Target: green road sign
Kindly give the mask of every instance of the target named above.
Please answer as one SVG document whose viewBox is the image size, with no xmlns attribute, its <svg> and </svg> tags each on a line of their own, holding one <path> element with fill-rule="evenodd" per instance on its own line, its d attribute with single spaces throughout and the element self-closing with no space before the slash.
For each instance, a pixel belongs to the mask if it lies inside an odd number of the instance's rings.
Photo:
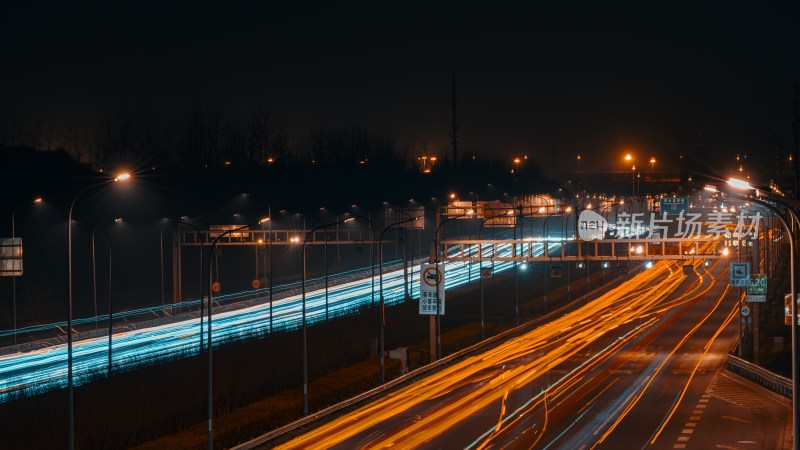
<svg viewBox="0 0 800 450">
<path fill-rule="evenodd" d="M 750 274 L 750 283 L 747 287 L 747 294 L 757 294 L 763 295 L 767 294 L 767 278 L 766 274 Z"/>
<path fill-rule="evenodd" d="M 689 202 L 689 198 L 660 198 L 660 212 L 663 214 L 674 214 L 678 215 L 682 213 L 684 214 L 688 214 Z"/>
</svg>

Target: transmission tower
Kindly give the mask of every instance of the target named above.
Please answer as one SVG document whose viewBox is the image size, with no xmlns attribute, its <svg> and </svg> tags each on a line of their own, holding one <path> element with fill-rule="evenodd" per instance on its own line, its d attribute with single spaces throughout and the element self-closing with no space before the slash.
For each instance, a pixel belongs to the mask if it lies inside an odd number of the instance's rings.
<svg viewBox="0 0 800 450">
<path fill-rule="evenodd" d="M 456 83 L 455 72 L 453 69 L 452 78 L 452 126 L 450 135 L 451 139 L 452 152 L 452 156 L 453 166 L 456 166 L 458 163 L 458 130 L 456 117 L 457 105 L 458 101 L 456 95 Z"/>
</svg>

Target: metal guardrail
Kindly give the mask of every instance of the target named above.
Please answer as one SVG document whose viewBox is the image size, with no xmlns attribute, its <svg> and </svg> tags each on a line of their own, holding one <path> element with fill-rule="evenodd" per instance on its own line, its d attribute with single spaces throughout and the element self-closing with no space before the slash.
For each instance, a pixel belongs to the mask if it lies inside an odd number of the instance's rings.
<svg viewBox="0 0 800 450">
<path fill-rule="evenodd" d="M 729 354 L 727 360 L 726 370 L 747 379 L 788 398 L 792 398 L 792 380 L 774 373 L 750 362 Z"/>
</svg>

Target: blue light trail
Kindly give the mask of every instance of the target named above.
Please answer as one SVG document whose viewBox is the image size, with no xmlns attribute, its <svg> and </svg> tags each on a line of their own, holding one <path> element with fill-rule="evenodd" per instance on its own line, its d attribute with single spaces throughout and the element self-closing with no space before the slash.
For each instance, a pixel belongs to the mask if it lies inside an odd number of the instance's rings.
<svg viewBox="0 0 800 450">
<path fill-rule="evenodd" d="M 113 333 L 113 366 L 115 370 L 129 370 L 140 364 L 160 359 L 190 356 L 199 353 L 200 317 L 150 327 Z M 67 386 L 67 344 L 63 343 L 27 352 L 0 355 L 0 403 L 20 395 L 31 395 Z M 268 299 L 262 297 L 262 303 L 237 309 L 214 313 L 212 334 L 214 345 L 269 332 L 270 310 Z M 108 336 L 106 335 L 76 340 L 73 344 L 74 381 L 76 385 L 86 383 L 107 367 Z M 372 285 L 369 277 L 330 286 L 328 308 L 331 317 L 356 313 L 359 308 L 372 303 Z M 276 330 L 289 330 L 301 327 L 302 300 L 300 295 L 291 295 L 273 302 L 273 325 Z M 477 280 L 480 270 L 465 262 L 441 262 L 446 272 L 446 289 L 451 290 Z M 405 297 L 404 272 L 402 268 L 383 273 L 385 304 L 391 305 L 403 302 Z M 306 315 L 309 324 L 325 320 L 325 289 L 317 289 L 306 293 Z M 409 292 L 412 299 L 419 298 L 419 264 L 426 260 L 417 260 L 409 269 Z M 512 269 L 514 263 L 509 261 L 496 261 L 491 264 L 495 273 Z M 498 256 L 511 255 L 511 244 L 498 244 Z M 532 244 L 534 256 L 543 254 L 543 244 Z M 473 256 L 477 254 L 477 246 L 471 246 L 464 252 Z M 375 299 L 379 298 L 378 273 L 375 277 Z M 95 318 L 86 318 L 74 323 L 91 323 Z M 549 249 L 559 248 L 559 244 L 550 244 Z"/>
</svg>

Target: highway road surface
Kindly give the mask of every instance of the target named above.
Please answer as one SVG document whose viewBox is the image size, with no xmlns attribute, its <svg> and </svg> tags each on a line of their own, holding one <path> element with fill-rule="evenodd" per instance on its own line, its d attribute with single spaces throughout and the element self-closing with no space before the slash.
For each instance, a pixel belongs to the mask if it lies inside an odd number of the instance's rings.
<svg viewBox="0 0 800 450">
<path fill-rule="evenodd" d="M 735 345 L 738 315 L 736 290 L 728 287 L 727 263 L 722 262 L 706 269 L 700 261 L 691 262 L 693 274 L 686 276 L 679 262 L 662 261 L 579 309 L 555 319 L 479 355 L 472 356 L 283 444 L 280 448 L 540 448 L 544 449 L 737 448 L 780 448 L 789 411 L 786 401 L 764 392 L 742 394 L 750 387 L 740 386 L 721 371 L 728 351 Z"/>
</svg>

